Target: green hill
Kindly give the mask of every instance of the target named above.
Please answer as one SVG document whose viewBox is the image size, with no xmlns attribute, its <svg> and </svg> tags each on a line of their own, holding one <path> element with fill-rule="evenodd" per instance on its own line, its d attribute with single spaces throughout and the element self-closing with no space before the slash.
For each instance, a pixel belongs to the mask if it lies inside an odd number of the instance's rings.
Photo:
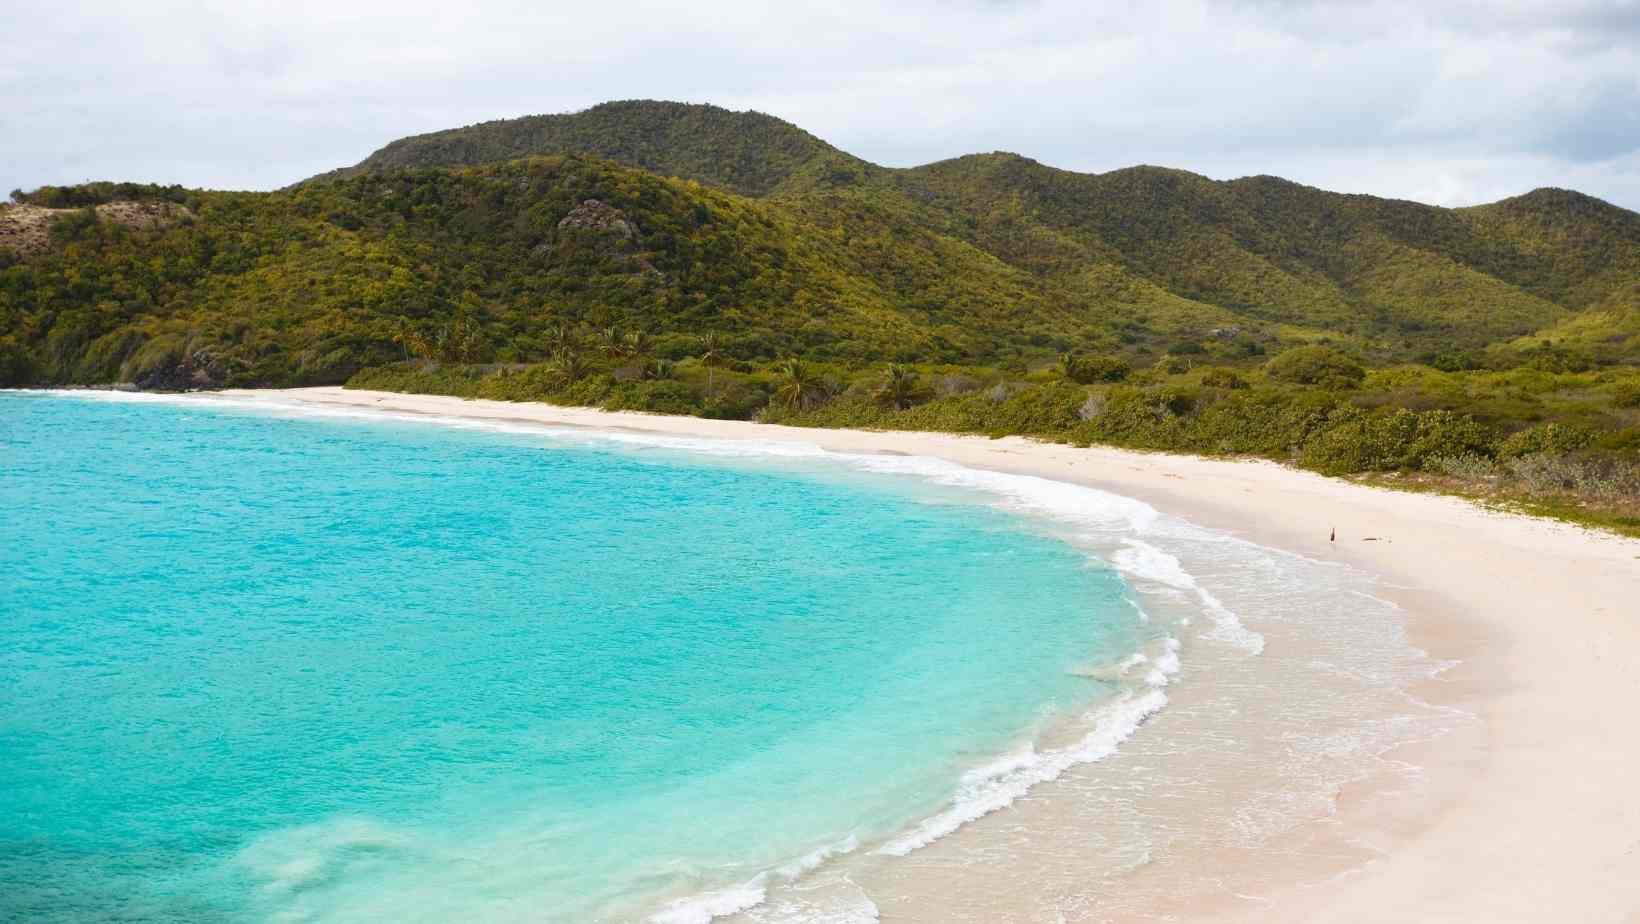
<svg viewBox="0 0 1640 924">
<path fill-rule="evenodd" d="M 608 102 L 570 115 L 542 115 L 497 121 L 404 138 L 387 145 L 358 164 L 313 179 L 345 178 L 367 173 L 410 168 L 472 166 L 541 155 L 581 154 L 606 158 L 661 175 L 688 178 L 751 196 L 769 195 L 789 185 L 811 188 L 830 179 L 847 182 L 876 168 L 839 151 L 790 123 L 758 112 L 735 112 L 714 106 L 655 101 Z"/>
<path fill-rule="evenodd" d="M 686 178 L 752 196 L 787 200 L 845 192 L 868 198 L 902 223 L 957 238 L 1035 276 L 1050 299 L 1098 304 L 1100 287 L 1088 288 L 1086 276 L 1124 275 L 1124 291 L 1149 291 L 1156 319 L 1140 312 L 1140 327 L 1171 317 L 1197 326 L 1221 324 L 1226 311 L 1263 331 L 1304 337 L 1335 336 L 1386 357 L 1413 355 L 1444 346 L 1475 348 L 1557 327 L 1577 311 L 1606 301 L 1640 271 L 1640 215 L 1574 192 L 1544 189 L 1487 206 L 1455 210 L 1366 196 L 1331 193 L 1268 176 L 1219 183 L 1184 171 L 1140 166 L 1094 176 L 1059 170 L 1013 154 L 974 155 L 905 170 L 876 167 L 833 148 L 788 123 L 764 115 L 673 103 L 632 101 L 602 105 L 581 113 L 501 121 L 396 141 L 343 174 L 416 166 L 452 166 L 533 154 L 588 152 L 653 172 Z M 1640 357 L 1628 344 L 1612 353 Z"/>
<path fill-rule="evenodd" d="M 0 380 L 13 383 L 280 384 L 340 382 L 359 368 L 407 356 L 407 344 L 461 334 L 460 359 L 525 363 L 547 357 L 563 324 L 645 330 L 662 358 L 683 358 L 701 333 L 718 333 L 737 362 L 768 362 L 789 354 L 852 367 L 885 360 L 1034 367 L 1064 352 L 1116 353 L 1142 365 L 1170 353 L 1245 364 L 1286 346 L 1325 340 L 1378 364 L 1456 351 L 1507 358 L 1550 345 L 1607 364 L 1640 359 L 1633 284 L 1640 275 L 1640 215 L 1576 193 L 1548 189 L 1481 207 L 1455 210 L 1314 189 L 1267 176 L 1220 182 L 1181 171 L 1143 166 L 1093 175 L 1055 169 L 1014 154 L 974 155 L 905 170 L 872 166 L 770 115 L 675 103 L 636 101 L 604 104 L 581 113 L 499 121 L 399 140 L 351 167 L 272 193 L 227 193 L 107 183 L 39 189 L 0 211 L 0 228 L 22 243 L 0 252 Z M 110 205 L 149 201 L 154 221 L 109 221 Z"/>
<path fill-rule="evenodd" d="M 1096 175 L 1059 170 L 1011 153 L 978 154 L 905 170 L 873 166 L 771 116 L 675 103 L 624 102 L 572 114 L 501 121 L 399 140 L 353 166 L 272 193 L 223 192 L 111 182 L 37 189 L 0 208 L 0 385 L 125 384 L 158 389 L 327 384 L 828 425 L 933 429 L 1286 459 L 1329 473 L 1380 473 L 1640 532 L 1640 215 L 1574 192 L 1549 189 L 1465 210 L 1333 193 L 1266 176 L 1223 181 L 1145 165 Z"/>
</svg>

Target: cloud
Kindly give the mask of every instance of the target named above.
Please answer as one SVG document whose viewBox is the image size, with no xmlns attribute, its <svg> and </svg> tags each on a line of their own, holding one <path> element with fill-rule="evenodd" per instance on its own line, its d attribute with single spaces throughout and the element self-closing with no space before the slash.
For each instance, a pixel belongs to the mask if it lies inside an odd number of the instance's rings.
<svg viewBox="0 0 1640 924">
<path fill-rule="evenodd" d="M 1222 177 L 1267 172 L 1330 188 L 1461 204 L 1551 185 L 1574 186 L 1632 208 L 1640 207 L 1640 14 L 1638 2 L 1323 2 L 1166 0 L 1140 5 L 1034 0 L 689 4 L 644 2 L 600 5 L 482 0 L 463 5 L 425 2 L 248 2 L 234 5 L 15 0 L 0 12 L 0 27 L 15 38 L 0 71 L 0 182 L 23 186 L 97 178 L 131 178 L 227 187 L 270 188 L 359 158 L 395 137 L 493 118 L 579 109 L 604 100 L 640 97 L 706 101 L 781 115 L 860 157 L 906 166 L 977 151 L 1009 149 L 1067 169 L 1102 170 L 1144 161 Z"/>
</svg>

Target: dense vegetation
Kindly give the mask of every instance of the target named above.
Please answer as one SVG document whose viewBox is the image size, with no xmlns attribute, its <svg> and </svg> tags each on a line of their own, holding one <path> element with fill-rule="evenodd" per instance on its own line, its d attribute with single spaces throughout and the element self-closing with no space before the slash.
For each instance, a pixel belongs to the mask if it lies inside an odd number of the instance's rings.
<svg viewBox="0 0 1640 924">
<path fill-rule="evenodd" d="M 888 364 L 865 369 L 793 359 L 761 365 L 724 358 L 712 337 L 701 338 L 695 355 L 676 362 L 652 358 L 639 337 L 608 330 L 570 336 L 553 361 L 523 365 L 441 364 L 423 360 L 367 370 L 352 378 L 349 387 L 758 420 L 801 426 L 850 427 L 1027 436 L 1062 442 L 1200 453 L 1254 455 L 1285 460 L 1329 474 L 1396 473 L 1416 484 L 1475 494 L 1640 534 L 1640 368 L 1620 367 L 1578 372 L 1556 371 L 1554 363 L 1525 365 L 1506 371 L 1443 371 L 1410 363 L 1307 384 L 1288 381 L 1286 369 L 1316 365 L 1311 348 L 1299 347 L 1256 367 L 1198 366 L 1170 372 L 1164 365 L 1131 373 L 1117 360 L 1094 364 L 1110 372 L 1090 385 L 1078 380 L 1087 358 L 1067 357 L 1060 364 L 1020 375 L 989 367 Z"/>
<path fill-rule="evenodd" d="M 358 165 L 272 193 L 230 193 L 111 182 L 13 193 L 16 221 L 51 222 L 48 246 L 0 255 L 0 384 L 132 384 L 153 388 L 333 383 L 830 425 L 926 428 L 1291 459 L 1326 472 L 1407 472 L 1443 484 L 1594 503 L 1612 523 L 1635 512 L 1640 343 L 1640 215 L 1573 192 L 1549 190 L 1459 211 L 1320 191 L 1266 176 L 1223 182 L 1151 166 L 1083 176 L 1008 154 L 977 155 L 903 171 L 872 166 L 768 115 L 640 101 L 453 130 L 396 142 Z M 128 202 L 168 203 L 141 222 L 109 219 Z"/>
</svg>

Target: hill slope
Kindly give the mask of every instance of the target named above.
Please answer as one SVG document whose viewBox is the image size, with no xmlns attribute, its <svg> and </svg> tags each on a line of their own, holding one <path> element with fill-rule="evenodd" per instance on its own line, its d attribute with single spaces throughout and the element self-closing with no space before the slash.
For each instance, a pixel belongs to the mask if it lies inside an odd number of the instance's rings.
<svg viewBox="0 0 1640 924">
<path fill-rule="evenodd" d="M 758 112 L 736 112 L 714 106 L 654 101 L 610 102 L 570 115 L 541 115 L 497 121 L 404 138 L 387 145 L 358 164 L 314 179 L 346 178 L 366 173 L 409 168 L 471 166 L 539 155 L 582 154 L 603 157 L 661 175 L 689 178 L 751 196 L 768 195 L 795 181 L 819 182 L 834 169 L 842 180 L 851 180 L 870 166 L 839 151 L 791 124 Z"/>
<path fill-rule="evenodd" d="M 1095 176 L 1059 170 L 1013 154 L 975 155 L 906 170 L 877 167 L 835 149 L 786 122 L 764 115 L 673 103 L 630 101 L 599 106 L 581 113 L 508 120 L 399 140 L 343 174 L 419 166 L 451 166 L 539 153 L 583 152 L 759 197 L 791 198 L 847 190 L 873 199 L 900 221 L 956 237 L 1036 276 L 1071 299 L 1099 299 L 1083 278 L 1090 272 L 1135 277 L 1165 296 L 1228 311 L 1251 323 L 1332 331 L 1389 354 L 1416 353 L 1436 341 L 1472 348 L 1558 326 L 1586 307 L 1609 302 L 1640 270 L 1640 216 L 1576 192 L 1546 189 L 1487 206 L 1455 210 L 1402 201 L 1327 192 L 1267 176 L 1220 182 L 1178 170 L 1139 166 Z M 1608 353 L 1634 356 L 1637 344 L 1610 342 Z"/>
<path fill-rule="evenodd" d="M 1313 189 L 1268 176 L 1218 182 L 1183 171 L 1143 166 L 1094 175 L 1059 170 L 1013 154 L 974 155 L 907 170 L 875 167 L 769 115 L 640 100 L 602 105 L 582 113 L 501 121 L 404 139 L 347 168 L 274 193 L 222 193 L 115 184 L 40 189 L 0 215 L 0 227 L 29 227 L 28 246 L 0 250 L 0 384 L 134 381 L 153 386 L 330 383 L 437 339 L 439 356 L 498 362 L 536 361 L 551 353 L 560 326 L 642 328 L 661 357 L 690 356 L 701 333 L 722 334 L 727 356 L 756 363 L 791 354 L 852 365 L 885 360 L 1034 365 L 1067 351 L 1120 353 L 1145 364 L 1170 351 L 1234 362 L 1287 344 L 1328 340 L 1378 362 L 1454 351 L 1537 349 L 1545 339 L 1605 362 L 1640 360 L 1635 280 L 1640 277 L 1640 216 L 1580 194 L 1548 189 L 1490 205 L 1456 210 Z M 162 209 L 163 222 L 116 222 L 108 216 Z"/>
</svg>

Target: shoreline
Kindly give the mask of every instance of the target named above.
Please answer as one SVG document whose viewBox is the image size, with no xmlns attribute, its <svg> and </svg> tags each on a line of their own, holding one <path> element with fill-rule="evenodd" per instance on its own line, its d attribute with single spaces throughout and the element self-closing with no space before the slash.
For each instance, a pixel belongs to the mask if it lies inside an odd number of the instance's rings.
<svg viewBox="0 0 1640 924">
<path fill-rule="evenodd" d="M 1264 886 L 1259 894 L 1228 901 L 1186 901 L 1168 920 L 1494 921 L 1553 919 L 1626 922 L 1640 919 L 1640 798 L 1628 784 L 1640 759 L 1640 740 L 1626 734 L 1626 706 L 1640 694 L 1640 675 L 1625 671 L 1640 638 L 1640 542 L 1553 521 L 1489 511 L 1457 498 L 1374 488 L 1259 461 L 1234 461 L 945 434 L 827 430 L 435 396 L 313 388 L 225 392 L 226 397 L 276 396 L 318 405 L 706 438 L 799 442 L 833 451 L 928 456 L 975 468 L 1084 485 L 1139 500 L 1196 525 L 1309 558 L 1342 563 L 1382 579 L 1386 597 L 1405 611 L 1409 642 L 1452 667 L 1414 689 L 1427 703 L 1464 709 L 1480 720 L 1456 739 L 1404 744 L 1393 755 L 1419 768 L 1423 784 L 1415 805 L 1404 805 L 1368 781 L 1338 791 L 1332 813 L 1262 849 L 1223 859 Z"/>
</svg>

